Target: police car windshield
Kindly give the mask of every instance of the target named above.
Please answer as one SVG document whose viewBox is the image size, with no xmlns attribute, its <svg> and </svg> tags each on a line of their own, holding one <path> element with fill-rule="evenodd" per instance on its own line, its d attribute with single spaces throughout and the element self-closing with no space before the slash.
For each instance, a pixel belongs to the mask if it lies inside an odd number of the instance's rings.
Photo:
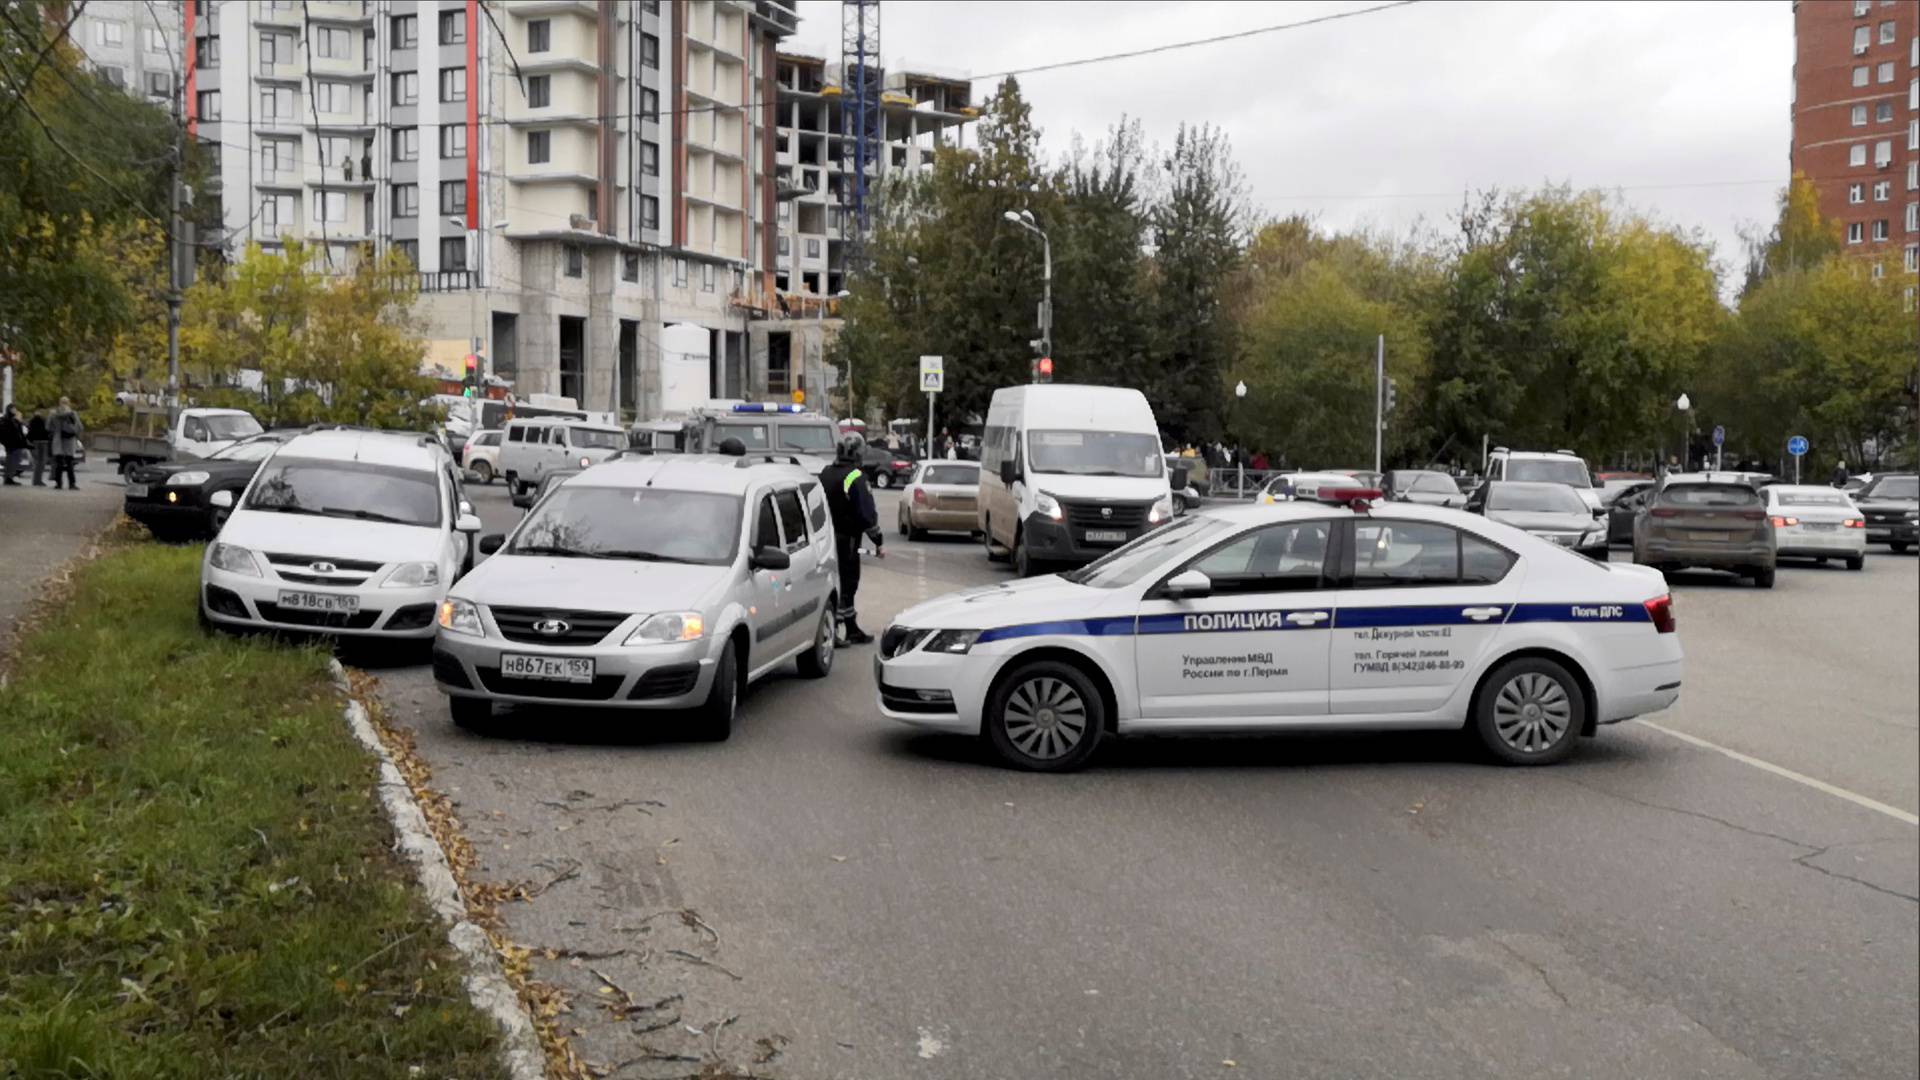
<svg viewBox="0 0 1920 1080">
<path fill-rule="evenodd" d="M 1494 511 L 1531 512 L 1582 514 L 1587 512 L 1586 504 L 1568 487 L 1562 484 L 1512 484 L 1496 483 L 1488 495 L 1488 509 Z"/>
<path fill-rule="evenodd" d="M 1592 486 L 1585 463 L 1576 459 L 1556 458 L 1541 459 L 1508 459 L 1505 478 L 1512 481 L 1566 484 L 1577 488 L 1588 488 Z"/>
<path fill-rule="evenodd" d="M 1035 473 L 1133 477 L 1163 477 L 1165 469 L 1158 437 L 1152 434 L 1066 430 L 1035 430 L 1028 434 L 1028 450 L 1031 468 Z"/>
<path fill-rule="evenodd" d="M 1227 522 L 1205 516 L 1190 516 L 1148 533 L 1081 568 L 1063 573 L 1061 577 L 1073 583 L 1100 588 L 1118 588 L 1134 583 L 1164 564 L 1178 550 L 1205 543 L 1232 528 Z"/>
<path fill-rule="evenodd" d="M 589 558 L 603 558 L 727 565 L 737 554 L 742 502 L 739 496 L 660 489 L 562 486 L 538 503 L 506 549 L 509 554 Z"/>
<path fill-rule="evenodd" d="M 813 454 L 829 454 L 833 451 L 836 439 L 835 429 L 828 424 L 810 423 L 806 424 L 777 425 L 778 447 Z"/>
</svg>

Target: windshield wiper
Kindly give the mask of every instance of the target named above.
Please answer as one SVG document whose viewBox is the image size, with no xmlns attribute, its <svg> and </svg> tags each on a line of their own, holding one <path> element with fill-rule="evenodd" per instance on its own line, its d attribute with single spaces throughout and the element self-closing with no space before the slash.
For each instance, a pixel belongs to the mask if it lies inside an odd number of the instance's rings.
<svg viewBox="0 0 1920 1080">
<path fill-rule="evenodd" d="M 249 503 L 243 508 L 255 511 L 320 516 L 326 516 L 324 511 L 294 504 L 283 504 L 279 505 L 269 504 Z"/>
<path fill-rule="evenodd" d="M 1152 474 L 1135 474 L 1107 469 L 1101 470 L 1075 470 L 1066 472 L 1065 475 L 1106 477 L 1148 478 Z"/>
<path fill-rule="evenodd" d="M 580 549 L 550 545 L 518 545 L 510 549 L 506 553 L 518 555 L 542 555 L 558 557 L 601 557 L 596 553 Z"/>
<path fill-rule="evenodd" d="M 634 550 L 612 549 L 594 553 L 596 557 L 624 559 L 652 562 L 695 563 L 697 560 L 654 552 Z"/>
<path fill-rule="evenodd" d="M 360 509 L 330 508 L 322 508 L 314 512 L 325 516 L 340 517 L 408 525 L 416 525 L 420 523 L 393 516 L 372 511 Z"/>
</svg>

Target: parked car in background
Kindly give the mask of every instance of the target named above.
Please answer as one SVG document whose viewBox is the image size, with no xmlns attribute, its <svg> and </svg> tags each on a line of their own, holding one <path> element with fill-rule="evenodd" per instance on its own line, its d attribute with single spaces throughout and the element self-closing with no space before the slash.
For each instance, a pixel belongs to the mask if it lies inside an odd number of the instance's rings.
<svg viewBox="0 0 1920 1080">
<path fill-rule="evenodd" d="M 1467 497 L 1448 473 L 1432 470 L 1392 470 L 1385 474 L 1384 491 L 1387 499 L 1456 508 L 1465 507 Z"/>
<path fill-rule="evenodd" d="M 231 509 L 212 504 L 213 493 L 225 491 L 230 499 L 246 486 L 262 463 L 298 431 L 286 430 L 259 434 L 231 444 L 200 460 L 136 465 L 128 471 L 123 506 L 125 514 L 144 525 L 158 538 L 172 540 L 212 537 L 219 532 Z"/>
<path fill-rule="evenodd" d="M 1607 512 L 1609 544 L 1631 545 L 1633 536 L 1633 524 L 1637 515 L 1643 511 L 1657 484 L 1651 479 L 1628 482 L 1621 486 L 1601 489 L 1601 498 Z"/>
<path fill-rule="evenodd" d="M 1551 482 L 1490 481 L 1479 488 L 1467 503 L 1466 510 L 1515 527 L 1553 543 L 1604 562 L 1608 558 L 1606 526 L 1569 485 Z"/>
<path fill-rule="evenodd" d="M 912 539 L 920 539 L 929 531 L 975 533 L 978 529 L 978 496 L 980 481 L 980 465 L 976 462 L 938 460 L 921 463 L 910 477 L 900 499 L 897 520 L 899 534 Z"/>
<path fill-rule="evenodd" d="M 627 434 L 621 429 L 607 425 L 567 418 L 512 419 L 505 426 L 505 434 L 496 466 L 515 494 L 536 487 L 547 472 L 556 469 L 584 468 L 610 457 L 628 447 Z"/>
<path fill-rule="evenodd" d="M 511 505 L 524 510 L 530 510 L 544 497 L 571 477 L 578 475 L 585 470 L 578 468 L 550 470 L 542 479 L 539 485 L 512 492 L 510 496 Z"/>
<path fill-rule="evenodd" d="M 499 458 L 505 430 L 488 430 L 469 436 L 460 452 L 463 470 L 481 483 L 490 484 L 499 472 Z"/>
<path fill-rule="evenodd" d="M 1645 512 L 1635 517 L 1633 542 L 1634 562 L 1670 572 L 1684 568 L 1702 568 L 1728 571 L 1750 578 L 1759 588 L 1773 588 L 1777 560 L 1776 541 L 1763 498 L 1751 484 L 1724 473 L 1671 474 L 1655 489 Z"/>
<path fill-rule="evenodd" d="M 1902 553 L 1920 541 L 1916 533 L 1920 518 L 1920 477 L 1912 473 L 1885 473 L 1876 476 L 1853 497 L 1863 514 L 1868 542 L 1889 544 L 1894 552 Z"/>
<path fill-rule="evenodd" d="M 1267 481 L 1255 499 L 1256 503 L 1272 505 L 1276 503 L 1317 498 L 1320 488 L 1350 488 L 1363 486 L 1350 474 L 1341 472 L 1295 472 L 1276 475 Z"/>
<path fill-rule="evenodd" d="M 1504 447 L 1496 447 L 1487 460 L 1486 481 L 1552 482 L 1564 484 L 1574 489 L 1590 508 L 1599 508 L 1601 504 L 1585 461 L 1570 450 L 1542 451 L 1514 451 Z"/>
<path fill-rule="evenodd" d="M 93 448 L 118 464 L 123 476 L 138 466 L 170 461 L 190 461 L 204 458 L 237 441 L 264 431 L 258 420 L 245 410 L 222 408 L 183 408 L 169 428 L 164 407 L 135 407 L 124 431 L 112 430 L 107 424 L 85 433 Z"/>
<path fill-rule="evenodd" d="M 870 445 L 863 452 L 860 466 L 861 472 L 873 488 L 882 490 L 905 485 L 913 478 L 916 464 L 906 455 L 883 447 Z"/>
<path fill-rule="evenodd" d="M 1867 535 L 1862 513 L 1846 493 L 1831 487 L 1810 485 L 1771 485 L 1762 492 L 1776 537 L 1776 553 L 1778 558 L 1797 557 L 1811 558 L 1823 563 L 1832 558 L 1842 559 L 1849 570 L 1861 570 L 1864 566 Z"/>
</svg>

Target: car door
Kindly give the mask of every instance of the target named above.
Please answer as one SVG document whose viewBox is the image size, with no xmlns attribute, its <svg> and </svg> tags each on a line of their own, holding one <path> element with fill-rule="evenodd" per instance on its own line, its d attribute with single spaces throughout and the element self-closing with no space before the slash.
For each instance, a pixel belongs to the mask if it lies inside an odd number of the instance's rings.
<svg viewBox="0 0 1920 1080">
<path fill-rule="evenodd" d="M 779 653 L 790 570 L 754 569 L 752 573 L 751 606 L 754 633 L 753 666 L 757 667 Z M 750 552 L 756 552 L 764 548 L 785 549 L 773 492 L 764 489 L 753 501 L 749 520 Z"/>
<path fill-rule="evenodd" d="M 204 457 L 209 451 L 208 444 L 211 438 L 208 426 L 203 418 L 196 416 L 189 416 L 182 420 L 180 437 L 176 446 L 176 457 L 183 459 L 192 459 Z"/>
<path fill-rule="evenodd" d="M 1520 575 L 1509 572 L 1515 558 L 1511 552 L 1473 533 L 1437 522 L 1376 515 L 1355 517 L 1346 527 L 1330 645 L 1330 702 L 1335 715 L 1390 715 L 1431 713 L 1442 708 L 1492 645 L 1518 597 Z"/>
<path fill-rule="evenodd" d="M 1214 583 L 1208 596 L 1171 598 L 1162 592 L 1163 581 L 1144 594 L 1137 613 L 1135 645 L 1139 699 L 1143 718 L 1192 720 L 1197 727 L 1211 722 L 1280 717 L 1319 717 L 1328 711 L 1328 640 L 1333 617 L 1329 555 L 1339 522 L 1332 517 L 1265 525 L 1240 533 L 1179 567 L 1166 577 L 1196 569 Z"/>
<path fill-rule="evenodd" d="M 812 643 L 819 613 L 829 591 L 826 579 L 827 574 L 807 526 L 807 513 L 798 487 L 782 487 L 773 494 L 785 549 L 791 560 L 781 600 L 782 629 L 777 639 L 780 652 L 803 647 Z"/>
</svg>

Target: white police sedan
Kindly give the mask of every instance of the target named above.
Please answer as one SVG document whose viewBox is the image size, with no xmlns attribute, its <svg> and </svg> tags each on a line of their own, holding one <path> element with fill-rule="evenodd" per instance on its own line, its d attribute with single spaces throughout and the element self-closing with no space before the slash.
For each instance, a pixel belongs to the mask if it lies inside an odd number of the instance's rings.
<svg viewBox="0 0 1920 1080">
<path fill-rule="evenodd" d="M 1211 511 L 1177 520 L 1074 572 L 954 593 L 907 610 L 883 634 L 875 663 L 881 712 L 910 725 L 985 736 L 1001 759 L 1019 768 L 1057 772 L 1085 764 L 1104 735 L 1139 732 L 1472 729 L 1496 759 L 1519 765 L 1560 761 L 1597 726 L 1664 709 L 1678 698 L 1684 662 L 1665 579 L 1651 568 L 1596 562 L 1497 522 L 1436 506 L 1378 501 L 1374 490 L 1327 488 L 1317 500 Z"/>
</svg>

